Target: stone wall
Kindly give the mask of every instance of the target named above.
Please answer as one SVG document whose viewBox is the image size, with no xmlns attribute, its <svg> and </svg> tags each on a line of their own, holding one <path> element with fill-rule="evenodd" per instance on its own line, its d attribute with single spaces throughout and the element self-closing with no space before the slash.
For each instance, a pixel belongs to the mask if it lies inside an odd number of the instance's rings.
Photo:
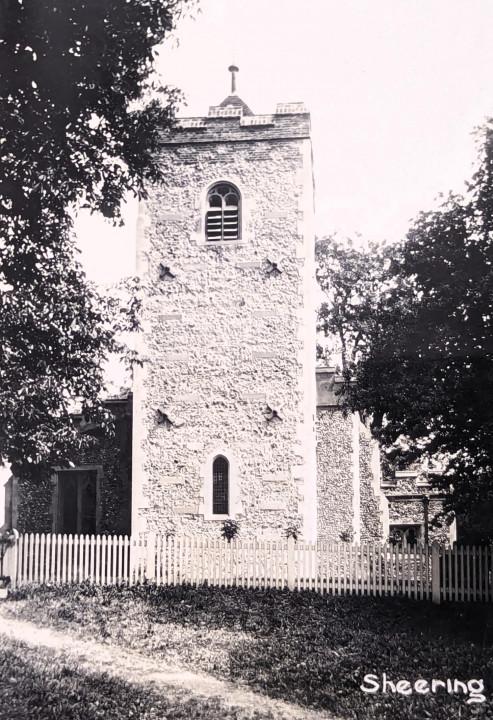
<svg viewBox="0 0 493 720">
<path fill-rule="evenodd" d="M 146 363 L 135 379 L 135 411 L 133 527 L 139 530 L 198 532 L 218 536 L 223 518 L 211 516 L 211 462 L 220 453 L 230 462 L 230 516 L 240 522 L 242 536 L 274 537 L 292 524 L 302 524 L 306 538 L 316 532 L 315 464 L 314 315 L 312 298 L 314 274 L 312 219 L 313 205 L 311 156 L 307 116 L 275 118 L 276 126 L 244 129 L 237 118 L 205 120 L 206 127 L 195 133 L 189 130 L 163 139 L 161 158 L 167 184 L 151 188 L 148 201 L 140 207 L 138 257 L 146 289 L 141 347 Z M 242 197 L 242 240 L 216 243 L 205 242 L 203 223 L 207 188 L 216 181 L 234 182 Z"/>
<path fill-rule="evenodd" d="M 16 504 L 17 516 L 16 529 L 20 532 L 33 532 L 52 533 L 52 513 L 53 481 L 49 476 L 35 481 L 18 480 L 16 484 L 17 494 L 17 498 L 13 498 L 13 502 Z"/>
<path fill-rule="evenodd" d="M 386 534 L 383 517 L 384 513 L 383 504 L 386 504 L 386 500 L 380 488 L 380 474 L 378 450 L 374 441 L 371 437 L 369 430 L 360 421 L 359 426 L 360 504 L 360 541 L 382 541 Z"/>
<path fill-rule="evenodd" d="M 325 408 L 317 410 L 317 465 L 318 485 L 317 489 L 318 535 L 320 540 L 330 542 L 340 542 L 342 532 L 352 532 L 354 512 L 352 421 L 352 416 L 345 417 L 338 408 Z"/>
</svg>

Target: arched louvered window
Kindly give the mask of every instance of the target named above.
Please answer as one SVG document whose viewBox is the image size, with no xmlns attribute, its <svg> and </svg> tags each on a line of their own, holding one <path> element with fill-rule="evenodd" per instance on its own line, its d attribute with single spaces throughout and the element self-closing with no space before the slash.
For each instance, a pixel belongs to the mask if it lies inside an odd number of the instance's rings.
<svg viewBox="0 0 493 720">
<path fill-rule="evenodd" d="M 236 187 L 228 183 L 217 183 L 211 187 L 207 195 L 206 228 L 206 239 L 209 241 L 217 241 L 238 240 L 240 237 L 240 217 L 241 203 L 240 194 Z"/>
<path fill-rule="evenodd" d="M 212 510 L 213 514 L 227 515 L 229 512 L 229 461 L 223 456 L 219 456 L 214 459 L 212 470 L 213 472 L 213 487 Z"/>
</svg>

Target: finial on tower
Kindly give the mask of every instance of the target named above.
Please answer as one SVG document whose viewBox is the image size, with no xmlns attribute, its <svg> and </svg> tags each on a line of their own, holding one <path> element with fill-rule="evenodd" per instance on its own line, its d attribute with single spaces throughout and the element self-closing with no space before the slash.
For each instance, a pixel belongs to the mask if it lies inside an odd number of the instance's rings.
<svg viewBox="0 0 493 720">
<path fill-rule="evenodd" d="M 232 94 L 236 94 L 236 74 L 239 70 L 239 68 L 234 64 L 233 64 L 227 69 L 232 73 L 231 84 L 231 92 Z"/>
</svg>

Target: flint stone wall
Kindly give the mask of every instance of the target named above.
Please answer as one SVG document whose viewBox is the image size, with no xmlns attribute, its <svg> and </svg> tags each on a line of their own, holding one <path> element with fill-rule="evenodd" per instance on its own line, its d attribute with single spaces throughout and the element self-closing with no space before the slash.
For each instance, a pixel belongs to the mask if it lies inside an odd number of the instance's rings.
<svg viewBox="0 0 493 720">
<path fill-rule="evenodd" d="M 388 494 L 389 506 L 389 521 L 390 525 L 403 524 L 424 524 L 424 509 L 422 499 L 414 497 L 404 498 L 393 498 Z M 449 527 L 445 524 L 440 528 L 430 526 L 432 518 L 440 512 L 443 504 L 441 499 L 436 499 L 430 498 L 429 507 L 429 542 L 436 540 L 442 543 L 448 543 L 450 540 L 450 532 Z"/>
<path fill-rule="evenodd" d="M 359 428 L 360 504 L 360 541 L 381 541 L 384 537 L 384 530 L 382 516 L 382 503 L 386 501 L 380 490 L 380 472 L 374 462 L 375 442 L 371 437 L 369 432 L 361 422 Z"/>
<path fill-rule="evenodd" d="M 354 512 L 353 503 L 353 471 L 352 420 L 351 416 L 344 417 L 341 411 L 335 407 L 317 410 L 317 465 L 318 485 L 317 489 L 318 533 L 319 539 L 326 542 L 340 542 L 341 534 L 348 531 L 352 533 Z"/>
</svg>

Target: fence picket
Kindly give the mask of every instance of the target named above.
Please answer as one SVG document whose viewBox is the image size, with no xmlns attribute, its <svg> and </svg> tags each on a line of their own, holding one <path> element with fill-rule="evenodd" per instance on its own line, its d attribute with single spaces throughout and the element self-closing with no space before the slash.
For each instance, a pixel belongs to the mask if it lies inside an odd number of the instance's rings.
<svg viewBox="0 0 493 720">
<path fill-rule="evenodd" d="M 187 535 L 183 537 L 182 558 L 182 583 L 188 583 L 189 573 L 189 568 L 188 564 L 189 556 L 189 539 Z"/>
<path fill-rule="evenodd" d="M 373 586 L 374 576 L 374 543 L 368 543 L 368 595 L 374 596 Z"/>
<path fill-rule="evenodd" d="M 202 537 L 196 537 L 195 542 L 195 585 L 199 586 L 202 581 L 201 576 L 201 558 L 202 554 L 201 549 Z"/>
<path fill-rule="evenodd" d="M 457 545 L 453 545 L 453 554 L 454 576 L 454 581 L 453 585 L 454 591 L 454 598 L 457 602 L 459 598 L 459 589 L 458 566 L 458 550 Z"/>
<path fill-rule="evenodd" d="M 45 535 L 43 532 L 40 536 L 40 545 L 39 554 L 40 558 L 39 563 L 39 572 L 38 579 L 40 583 L 44 583 L 45 579 L 45 569 L 46 565 L 45 556 Z"/>
<path fill-rule="evenodd" d="M 490 588 L 490 590 L 488 599 L 491 603 L 493 600 L 493 546 L 490 545 L 489 549 L 489 553 L 490 559 L 489 566 Z"/>
<path fill-rule="evenodd" d="M 477 600 L 476 599 L 476 590 L 477 586 L 476 579 L 477 581 L 476 574 L 476 546 L 473 546 L 472 551 L 472 591 L 473 601 Z"/>
<path fill-rule="evenodd" d="M 236 568 L 237 540 L 236 538 L 232 538 L 229 543 L 229 567 L 228 574 L 229 586 L 232 587 L 236 585 Z"/>
<path fill-rule="evenodd" d="M 491 583 L 489 570 L 488 559 L 488 551 L 489 549 L 487 545 L 484 548 L 485 555 L 485 559 L 484 563 L 485 567 L 485 597 L 484 599 L 487 603 L 490 599 L 490 591 Z M 491 551 L 491 545 L 490 548 Z"/>
<path fill-rule="evenodd" d="M 193 582 L 195 586 L 199 586 L 200 583 L 203 582 L 203 549 L 202 551 L 203 543 L 203 537 L 199 536 L 200 537 L 194 536 L 193 545 L 193 559 L 192 563 L 193 571 Z"/>
<path fill-rule="evenodd" d="M 32 532 L 29 536 L 28 547 L 28 577 L 30 584 L 33 580 L 33 559 L 34 551 L 33 553 L 34 539 L 34 535 Z"/>
<path fill-rule="evenodd" d="M 482 550 L 481 546 L 478 550 L 478 599 L 482 601 L 483 589 L 483 579 L 482 556 Z"/>
<path fill-rule="evenodd" d="M 23 551 L 23 563 L 24 579 L 27 584 L 29 581 L 29 553 L 30 535 L 26 533 Z"/>
<path fill-rule="evenodd" d="M 464 548 L 462 545 L 460 548 L 460 600 L 463 601 L 465 600 L 466 583 L 464 573 Z"/>
<path fill-rule="evenodd" d="M 78 535 L 69 535 L 68 560 L 69 558 L 69 572 L 70 582 L 77 582 L 78 555 Z"/>
<path fill-rule="evenodd" d="M 222 588 L 223 582 L 223 564 L 224 546 L 225 540 L 219 539 L 217 542 L 217 586 Z"/>
<path fill-rule="evenodd" d="M 92 534 L 87 536 L 86 557 L 85 573 L 86 577 L 92 585 L 94 583 L 95 563 L 95 542 L 96 542 L 94 534 Z"/>
<path fill-rule="evenodd" d="M 199 555 L 198 550 L 198 539 L 195 535 L 190 537 L 190 581 L 191 585 L 195 587 L 198 586 L 198 559 Z"/>
<path fill-rule="evenodd" d="M 54 566 L 55 562 L 54 545 L 54 535 L 51 533 L 47 533 L 45 540 L 45 574 L 44 581 L 47 583 L 52 583 L 54 580 Z"/>
<path fill-rule="evenodd" d="M 390 544 L 388 546 L 388 560 L 389 582 L 389 592 L 390 596 L 393 596 L 395 587 L 394 586 L 395 572 L 394 568 L 395 564 L 395 557 L 394 559 L 396 545 Z"/>
<path fill-rule="evenodd" d="M 116 569 L 117 565 L 116 560 L 116 536 L 111 536 L 113 537 L 108 537 L 107 542 L 108 564 L 108 568 L 110 576 L 110 584 L 116 584 L 117 580 L 117 574 Z M 154 578 L 154 574 L 152 577 Z"/>
<path fill-rule="evenodd" d="M 25 539 L 23 534 L 20 535 L 18 540 L 17 555 L 17 562 L 15 586 L 23 584 L 25 581 L 24 570 L 23 555 Z"/>
<path fill-rule="evenodd" d="M 78 574 L 78 582 L 81 582 L 85 580 L 87 576 L 85 568 L 86 568 L 86 559 L 88 555 L 89 549 L 89 535 L 81 535 L 79 538 L 79 551 Z"/>
<path fill-rule="evenodd" d="M 168 539 L 166 535 L 161 536 L 160 545 L 159 570 L 159 585 L 167 585 L 167 565 L 168 549 L 167 551 L 168 543 Z"/>
<path fill-rule="evenodd" d="M 239 543 L 239 577 L 240 587 L 246 587 L 245 582 L 246 573 L 245 572 L 245 551 L 246 543 L 243 541 Z"/>
<path fill-rule="evenodd" d="M 122 584 L 129 584 L 129 564 L 128 560 L 129 556 L 129 540 L 127 534 L 123 538 L 123 542 L 122 553 L 123 557 L 122 580 Z"/>
<path fill-rule="evenodd" d="M 411 597 L 410 593 L 411 585 L 411 579 L 409 570 L 410 562 L 411 562 L 410 558 L 411 552 L 408 544 L 402 545 L 402 594 L 406 597 Z"/>
<path fill-rule="evenodd" d="M 109 545 L 107 536 L 103 535 L 101 539 L 101 571 L 102 579 L 101 584 L 105 585 L 109 584 L 110 576 L 109 547 Z"/>
<path fill-rule="evenodd" d="M 80 568 L 79 568 L 81 557 L 83 553 L 83 535 L 74 535 L 72 545 L 73 549 L 72 566 L 73 566 L 72 577 L 74 582 L 80 582 L 81 580 Z"/>
<path fill-rule="evenodd" d="M 301 543 L 295 544 L 292 547 L 292 556 L 294 556 L 294 579 L 295 587 L 299 592 L 301 589 L 302 576 L 301 555 Z M 286 564 L 287 568 L 286 573 L 289 577 L 290 541 L 288 537 L 288 545 L 287 560 Z M 284 580 L 284 561 L 285 557 L 284 548 L 284 543 L 282 543 L 281 558 L 283 569 L 283 582 Z"/>
<path fill-rule="evenodd" d="M 47 533 L 45 537 L 45 546 L 44 550 L 45 558 L 44 571 L 43 582 L 51 582 L 51 534 Z"/>
<path fill-rule="evenodd" d="M 102 584 L 101 577 L 101 536 L 97 534 L 96 538 L 95 553 L 95 568 L 94 583 L 100 585 L 98 584 Z"/>
<path fill-rule="evenodd" d="M 257 542 L 257 569 L 258 583 L 257 587 L 260 589 L 267 589 L 268 585 L 266 580 L 267 576 L 267 569 L 268 557 L 266 547 L 266 540 L 261 540 Z"/>
<path fill-rule="evenodd" d="M 166 559 L 166 567 L 165 584 L 170 586 L 171 582 L 172 562 L 171 558 L 172 558 L 171 550 L 173 539 L 173 535 L 169 535 L 165 537 Z"/>
<path fill-rule="evenodd" d="M 33 582 L 39 582 L 39 575 L 40 553 L 40 540 L 39 533 L 35 533 L 34 557 L 34 563 Z"/>
<path fill-rule="evenodd" d="M 235 576 L 235 565 L 234 560 L 236 544 L 236 540 L 233 538 L 229 544 L 229 584 L 231 588 L 234 584 Z"/>
<path fill-rule="evenodd" d="M 335 549 L 334 564 L 334 576 L 335 586 L 338 590 L 334 590 L 334 593 L 341 594 L 341 582 L 342 578 L 341 565 L 342 562 L 341 557 L 341 545 L 339 541 L 334 544 Z"/>
<path fill-rule="evenodd" d="M 87 580 L 88 574 L 87 567 L 88 569 L 88 560 L 90 545 L 90 537 L 87 533 L 83 538 L 83 551 L 81 559 L 80 568 L 80 572 L 81 580 L 83 581 Z"/>
</svg>

